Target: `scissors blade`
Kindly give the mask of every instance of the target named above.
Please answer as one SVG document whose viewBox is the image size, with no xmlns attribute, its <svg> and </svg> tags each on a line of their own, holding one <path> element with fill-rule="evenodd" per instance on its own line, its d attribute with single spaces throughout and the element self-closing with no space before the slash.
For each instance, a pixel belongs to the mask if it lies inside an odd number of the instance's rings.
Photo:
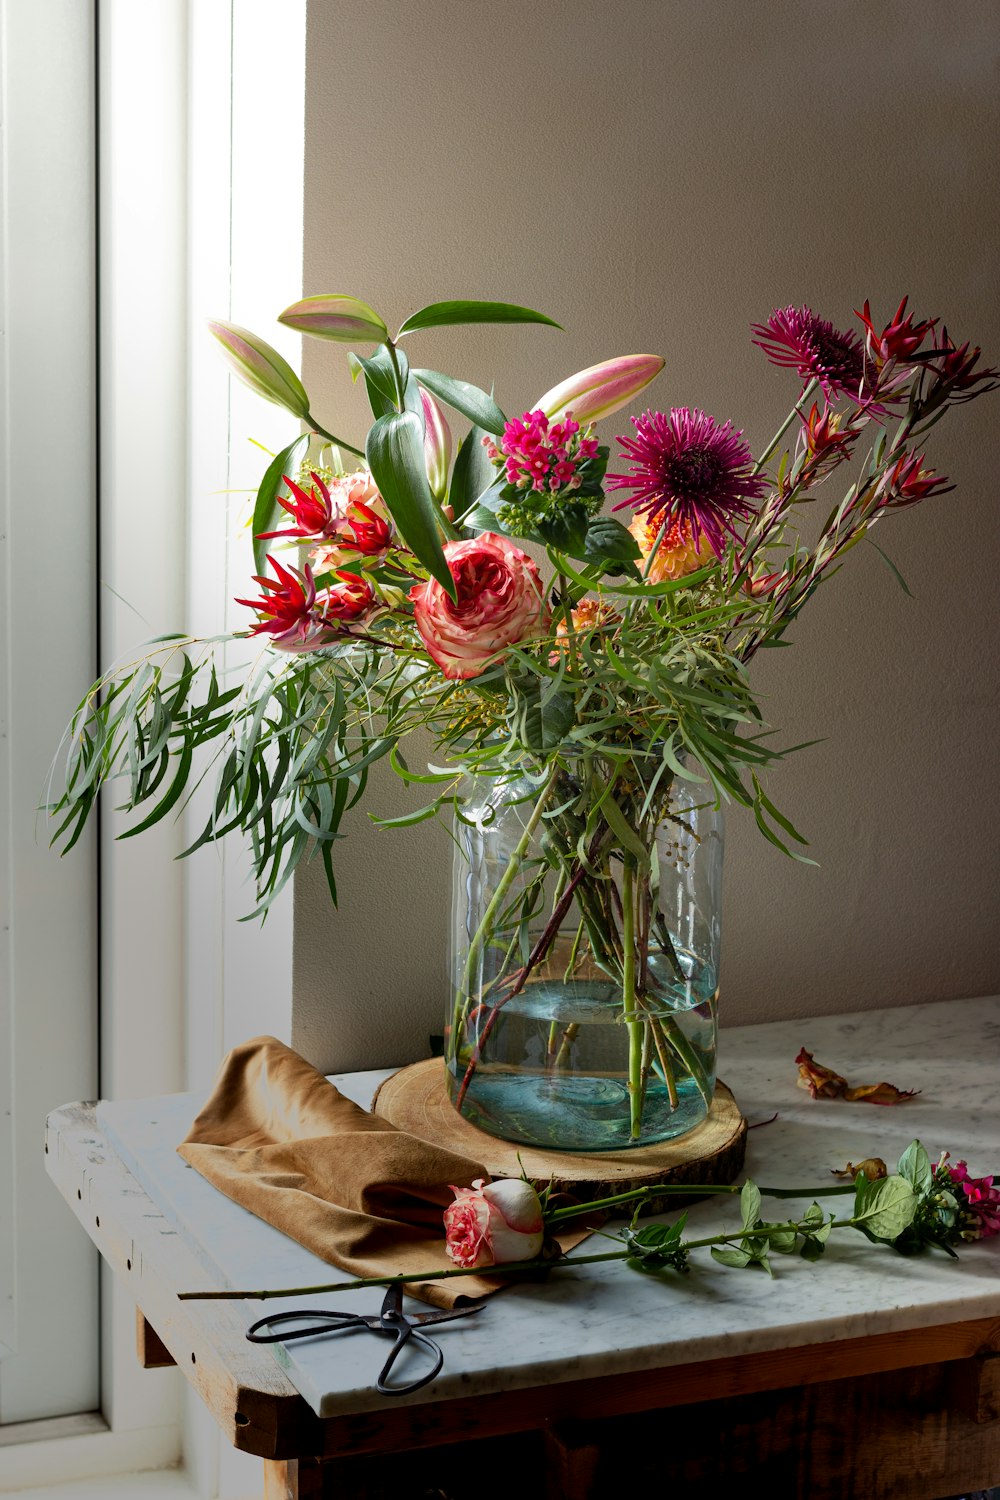
<svg viewBox="0 0 1000 1500">
<path fill-rule="evenodd" d="M 485 1302 L 477 1303 L 454 1308 L 413 1314 L 408 1314 L 409 1320 L 413 1325 L 420 1326 L 438 1324 L 473 1315 L 483 1310 Z"/>
</svg>

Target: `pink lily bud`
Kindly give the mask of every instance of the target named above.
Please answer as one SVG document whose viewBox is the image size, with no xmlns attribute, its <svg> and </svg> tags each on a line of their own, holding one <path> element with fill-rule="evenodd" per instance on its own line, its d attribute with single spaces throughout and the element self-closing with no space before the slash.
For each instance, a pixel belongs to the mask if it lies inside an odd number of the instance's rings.
<svg viewBox="0 0 1000 1500">
<path fill-rule="evenodd" d="M 309 416 L 309 398 L 298 377 L 280 354 L 264 341 L 244 328 L 219 320 L 208 322 L 209 329 L 221 344 L 228 363 L 235 374 L 260 396 L 288 410 L 301 419 Z"/>
<path fill-rule="evenodd" d="M 549 419 L 563 419 L 570 411 L 574 419 L 583 426 L 612 414 L 631 402 L 663 369 L 665 361 L 657 355 L 633 354 L 606 361 L 585 369 L 566 379 L 533 403 L 533 410 L 541 409 Z"/>
<path fill-rule="evenodd" d="M 279 323 L 309 335 L 349 343 L 383 343 L 388 337 L 388 330 L 383 320 L 368 304 L 358 299 L 340 294 L 324 294 L 303 299 L 287 308 L 278 318 Z"/>
<path fill-rule="evenodd" d="M 447 490 L 448 476 L 452 447 L 451 432 L 440 406 L 433 396 L 421 386 L 420 393 L 423 406 L 425 425 L 424 448 L 425 466 L 430 487 L 433 495 L 439 501 L 443 500 Z"/>
</svg>

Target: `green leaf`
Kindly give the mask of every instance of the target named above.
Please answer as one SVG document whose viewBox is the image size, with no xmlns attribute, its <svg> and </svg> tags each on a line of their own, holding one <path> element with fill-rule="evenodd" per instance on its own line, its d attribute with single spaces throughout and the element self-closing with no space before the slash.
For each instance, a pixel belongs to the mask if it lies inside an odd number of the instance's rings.
<svg viewBox="0 0 1000 1500">
<path fill-rule="evenodd" d="M 359 373 L 364 375 L 369 402 L 375 419 L 397 409 L 397 397 L 395 387 L 394 375 L 391 369 L 386 370 L 376 356 L 368 357 L 361 356 L 352 352 L 349 356 L 349 363 L 355 379 Z M 384 345 L 376 353 L 384 353 Z"/>
<path fill-rule="evenodd" d="M 747 1179 L 741 1191 L 740 1200 L 741 1205 L 742 1225 L 744 1229 L 752 1229 L 760 1217 L 761 1199 L 760 1191 L 752 1180 Z"/>
<path fill-rule="evenodd" d="M 613 518 L 599 515 L 591 519 L 584 541 L 584 555 L 587 560 L 633 561 L 641 556 L 641 550 L 636 540 L 624 525 Z"/>
<path fill-rule="evenodd" d="M 470 383 L 431 370 L 414 369 L 412 373 L 418 382 L 447 405 L 467 417 L 481 429 L 498 436 L 502 435 L 506 419 L 502 411 L 490 395 Z"/>
<path fill-rule="evenodd" d="M 875 549 L 901 588 L 910 598 L 915 597 L 898 568 L 878 544 L 868 537 L 869 544 Z"/>
<path fill-rule="evenodd" d="M 910 1183 L 900 1176 L 894 1176 L 867 1183 L 866 1189 L 858 1195 L 863 1197 L 863 1207 L 859 1213 L 856 1200 L 854 1220 L 871 1238 L 892 1242 L 912 1223 L 919 1200 Z"/>
<path fill-rule="evenodd" d="M 933 1174 L 929 1154 L 919 1140 L 913 1140 L 899 1159 L 897 1171 L 900 1177 L 907 1181 L 919 1196 L 923 1196 L 930 1192 L 933 1185 Z"/>
<path fill-rule="evenodd" d="M 455 598 L 455 583 L 445 559 L 439 537 L 438 510 L 431 493 L 424 465 L 422 424 L 414 412 L 391 413 L 378 418 L 369 431 L 366 442 L 366 456 L 376 485 L 402 536 L 417 557 L 451 596 Z"/>
<path fill-rule="evenodd" d="M 497 471 L 482 445 L 482 438 L 487 435 L 479 425 L 473 427 L 460 445 L 454 462 L 448 499 L 454 510 L 457 523 L 464 524 L 464 518 L 468 512 L 472 511 L 480 497 L 492 487 L 497 479 Z"/>
<path fill-rule="evenodd" d="M 578 558 L 585 557 L 585 546 L 589 523 L 589 516 L 586 506 L 574 502 L 563 506 L 556 516 L 538 522 L 537 527 L 538 538 L 556 550 Z"/>
<path fill-rule="evenodd" d="M 736 1268 L 743 1268 L 750 1264 L 752 1257 L 747 1251 L 739 1249 L 726 1249 L 713 1246 L 711 1250 L 712 1258 L 720 1264 Z"/>
<path fill-rule="evenodd" d="M 575 709 L 573 697 L 559 690 L 556 684 L 527 675 L 514 683 L 515 703 L 515 729 L 524 747 L 537 753 L 546 753 L 558 747 L 563 741 L 574 723 Z"/>
<path fill-rule="evenodd" d="M 505 475 L 500 475 L 489 488 L 482 493 L 473 507 L 460 518 L 463 525 L 478 531 L 503 531 L 496 513 L 503 501 L 503 495 L 508 483 Z"/>
<path fill-rule="evenodd" d="M 266 567 L 267 542 L 259 540 L 259 533 L 273 530 L 277 522 L 284 513 L 276 498 L 286 471 L 297 469 L 301 456 L 308 443 L 308 434 L 302 434 L 276 456 L 266 470 L 256 497 L 252 523 L 254 564 L 257 575 L 264 575 Z"/>
<path fill-rule="evenodd" d="M 397 337 L 415 331 L 443 326 L 477 324 L 538 323 L 562 329 L 560 325 L 545 315 L 527 307 L 499 302 L 470 300 L 453 300 L 429 304 L 404 321 Z"/>
</svg>

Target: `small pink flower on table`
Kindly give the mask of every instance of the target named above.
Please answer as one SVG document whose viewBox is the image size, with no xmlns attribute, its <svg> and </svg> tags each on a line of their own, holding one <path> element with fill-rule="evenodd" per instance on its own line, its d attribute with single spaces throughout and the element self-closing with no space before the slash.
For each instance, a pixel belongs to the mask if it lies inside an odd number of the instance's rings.
<svg viewBox="0 0 1000 1500">
<path fill-rule="evenodd" d="M 467 541 L 446 543 L 443 551 L 456 585 L 457 598 L 453 601 L 435 578 L 414 586 L 410 592 L 416 626 L 427 650 L 447 678 L 466 679 L 478 676 L 497 651 L 542 633 L 548 617 L 540 574 L 532 559 L 505 536 L 487 532 Z"/>
<path fill-rule="evenodd" d="M 476 1179 L 470 1188 L 451 1187 L 456 1199 L 445 1211 L 446 1250 L 450 1259 L 463 1268 L 482 1268 L 534 1259 L 542 1251 L 544 1228 L 540 1199 L 532 1185 L 523 1179 L 502 1179 L 485 1185 L 484 1179 Z"/>
</svg>

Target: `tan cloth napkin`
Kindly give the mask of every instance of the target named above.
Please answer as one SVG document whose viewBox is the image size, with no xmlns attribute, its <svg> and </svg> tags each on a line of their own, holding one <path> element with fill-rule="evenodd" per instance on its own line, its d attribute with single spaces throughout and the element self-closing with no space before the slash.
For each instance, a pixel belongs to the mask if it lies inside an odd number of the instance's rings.
<svg viewBox="0 0 1000 1500">
<path fill-rule="evenodd" d="M 223 1061 L 213 1092 L 179 1149 L 181 1156 L 226 1195 L 352 1277 L 378 1277 L 450 1266 L 445 1251 L 442 1212 L 453 1198 L 449 1185 L 469 1186 L 474 1179 L 490 1177 L 482 1164 L 413 1137 L 354 1104 L 295 1052 L 273 1037 L 261 1036 L 236 1047 Z M 495 1277 L 466 1277 L 451 1281 L 421 1283 L 406 1290 L 442 1308 L 497 1290 L 505 1283 Z"/>
</svg>

